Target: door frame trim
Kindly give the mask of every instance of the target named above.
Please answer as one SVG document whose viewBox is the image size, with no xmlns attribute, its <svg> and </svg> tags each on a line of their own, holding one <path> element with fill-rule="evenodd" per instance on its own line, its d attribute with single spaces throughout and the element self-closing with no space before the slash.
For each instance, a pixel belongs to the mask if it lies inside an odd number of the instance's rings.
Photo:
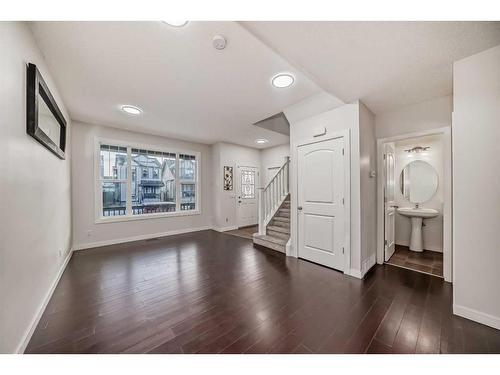
<svg viewBox="0 0 500 375">
<path fill-rule="evenodd" d="M 451 127 L 443 127 L 433 129 L 403 134 L 390 137 L 382 138 L 377 139 L 377 241 L 377 264 L 384 264 L 384 191 L 385 181 L 383 171 L 384 167 L 383 162 L 384 144 L 388 142 L 394 142 L 406 139 L 430 135 L 442 135 L 444 148 L 443 151 L 443 160 L 444 164 L 443 168 L 445 180 L 444 183 L 443 216 L 443 272 L 444 280 L 448 282 L 452 282 L 453 276 L 453 263 L 452 222 L 453 218 L 452 213 L 452 188 L 453 184 L 452 177 L 452 156 Z"/>
<path fill-rule="evenodd" d="M 319 137 L 309 137 L 293 143 L 291 146 L 293 167 L 291 169 L 296 177 L 295 180 L 294 193 L 291 200 L 291 211 L 295 219 L 291 227 L 291 231 L 294 244 L 291 247 L 291 254 L 286 254 L 290 256 L 299 257 L 299 241 L 298 218 L 298 187 L 299 183 L 298 174 L 298 148 L 304 146 L 343 137 L 344 141 L 344 197 L 345 201 L 344 206 L 344 266 L 343 273 L 351 276 L 351 186 L 350 153 L 351 155 L 350 132 L 349 128 L 343 130 L 329 133 Z"/>
<path fill-rule="evenodd" d="M 384 252 L 383 256 L 385 262 L 386 256 L 385 252 L 388 247 L 386 243 L 386 237 L 387 231 L 386 224 L 387 210 L 387 206 L 388 202 L 385 200 L 386 196 L 387 169 L 387 158 L 383 158 L 383 168 L 381 172 L 381 176 L 384 180 L 383 194 L 384 214 L 383 226 L 384 234 Z M 394 142 L 384 142 L 382 146 L 383 150 L 383 156 L 387 153 L 387 149 L 390 144 L 390 146 L 394 155 L 393 175 L 394 190 L 396 187 L 395 164 L 395 149 Z M 396 210 L 394 207 L 392 215 L 394 215 L 393 238 L 394 252 L 395 250 L 395 232 Z M 393 196 L 393 204 L 395 198 Z"/>
</svg>

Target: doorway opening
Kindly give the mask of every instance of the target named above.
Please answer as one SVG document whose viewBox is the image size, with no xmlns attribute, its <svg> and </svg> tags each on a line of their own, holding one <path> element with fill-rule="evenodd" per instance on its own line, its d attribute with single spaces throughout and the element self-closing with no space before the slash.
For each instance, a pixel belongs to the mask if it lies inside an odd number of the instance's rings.
<svg viewBox="0 0 500 375">
<path fill-rule="evenodd" d="M 452 282 L 451 241 L 451 133 L 449 127 L 440 129 L 388 138 L 378 140 L 379 165 L 378 222 L 378 263 L 385 263 L 440 277 Z"/>
</svg>

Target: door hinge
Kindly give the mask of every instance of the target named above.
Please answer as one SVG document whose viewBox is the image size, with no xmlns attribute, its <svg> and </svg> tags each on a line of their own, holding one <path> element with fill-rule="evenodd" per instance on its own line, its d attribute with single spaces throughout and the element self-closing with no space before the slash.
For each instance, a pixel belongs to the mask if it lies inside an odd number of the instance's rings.
<svg viewBox="0 0 500 375">
<path fill-rule="evenodd" d="M 345 198 L 343 198 L 342 201 L 343 205 L 345 205 Z"/>
<path fill-rule="evenodd" d="M 383 154 L 383 158 L 385 161 L 386 157 L 386 154 Z"/>
<path fill-rule="evenodd" d="M 345 249 L 346 248 L 342 247 L 342 253 L 344 254 Z"/>
<path fill-rule="evenodd" d="M 345 151 L 343 147 L 342 151 L 342 155 L 344 155 Z"/>
</svg>

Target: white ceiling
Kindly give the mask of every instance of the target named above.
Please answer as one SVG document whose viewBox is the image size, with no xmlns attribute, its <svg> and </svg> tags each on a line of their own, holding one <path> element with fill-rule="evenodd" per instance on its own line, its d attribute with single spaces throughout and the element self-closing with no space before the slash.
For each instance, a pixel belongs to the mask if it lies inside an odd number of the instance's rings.
<svg viewBox="0 0 500 375">
<path fill-rule="evenodd" d="M 374 113 L 380 113 L 440 96 L 452 94 L 452 62 L 500 44 L 500 22 L 243 22 L 242 24 L 259 38 L 298 68 L 308 72 L 309 76 L 324 89 L 346 102 L 361 99 Z"/>
<path fill-rule="evenodd" d="M 289 142 L 287 136 L 251 125 L 256 122 L 289 108 L 301 101 L 324 97 L 339 103 L 360 99 L 376 114 L 452 93 L 452 62 L 491 47 L 500 43 L 500 22 L 191 22 L 184 28 L 174 28 L 160 22 L 33 22 L 30 26 L 44 55 L 71 116 L 74 120 L 210 144 L 223 141 L 259 148 L 265 148 Z M 271 76 L 282 71 L 292 72 L 296 77 L 295 85 L 287 89 L 276 89 L 270 85 Z M 128 116 L 119 109 L 124 103 L 141 107 L 145 112 L 139 117 Z M 212 38 L 219 33 L 229 40 L 226 49 L 220 52 L 212 47 Z M 258 138 L 267 138 L 270 142 L 260 147 L 253 142 Z"/>
<path fill-rule="evenodd" d="M 173 28 L 161 22 L 35 22 L 30 25 L 73 120 L 109 126 L 203 143 L 223 141 L 259 148 L 264 148 L 288 142 L 287 136 L 251 125 L 280 111 L 287 107 L 322 91 L 317 85 L 295 69 L 285 60 L 236 22 L 190 22 L 185 28 Z M 293 87 L 286 89 L 276 89 L 270 85 L 271 77 L 281 71 L 293 72 L 297 78 Z M 122 104 L 131 104 L 144 109 L 143 116 L 133 117 L 125 114 L 119 109 Z M 226 49 L 220 52 L 212 47 L 212 38 L 217 34 L 225 35 L 228 42 Z M 254 143 L 256 138 L 267 138 L 270 142 L 262 147 Z"/>
</svg>

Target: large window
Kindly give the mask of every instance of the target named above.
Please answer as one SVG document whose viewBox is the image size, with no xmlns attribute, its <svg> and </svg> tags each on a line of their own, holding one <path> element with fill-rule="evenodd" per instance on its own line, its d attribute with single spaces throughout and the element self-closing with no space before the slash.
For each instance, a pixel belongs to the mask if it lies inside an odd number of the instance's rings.
<svg viewBox="0 0 500 375">
<path fill-rule="evenodd" d="M 102 193 L 102 216 L 122 216 L 126 214 L 127 186 L 127 148 L 123 147 L 100 144 L 100 179 L 99 183 Z"/>
<path fill-rule="evenodd" d="M 198 153 L 179 152 L 160 150 L 153 148 L 137 148 L 132 145 L 118 145 L 111 142 L 100 142 L 98 148 L 99 174 L 96 186 L 99 190 L 96 195 L 98 199 L 98 219 L 108 221 L 152 216 L 173 215 L 180 213 L 185 214 L 190 212 L 195 213 L 199 212 L 198 201 L 198 178 L 199 158 Z"/>
</svg>

